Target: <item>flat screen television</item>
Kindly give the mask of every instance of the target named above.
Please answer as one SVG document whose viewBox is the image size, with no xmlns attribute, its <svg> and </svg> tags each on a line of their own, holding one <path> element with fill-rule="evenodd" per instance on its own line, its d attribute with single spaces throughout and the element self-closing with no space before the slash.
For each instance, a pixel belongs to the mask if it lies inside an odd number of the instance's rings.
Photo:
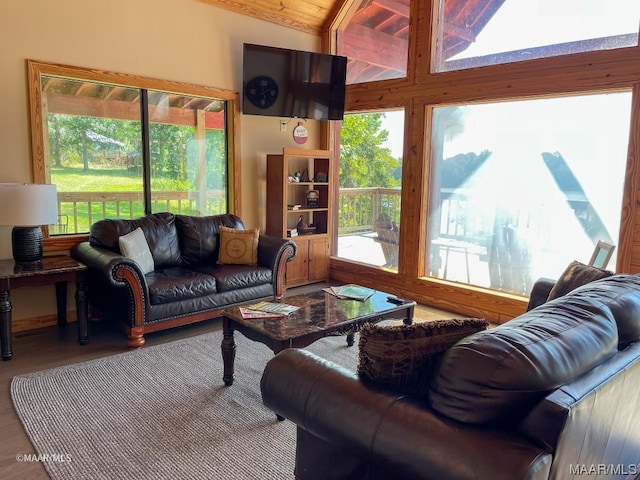
<svg viewBox="0 0 640 480">
<path fill-rule="evenodd" d="M 341 56 L 244 43 L 243 49 L 243 98 L 242 109 L 245 114 L 321 120 L 343 120 L 345 100 L 347 57 Z"/>
</svg>

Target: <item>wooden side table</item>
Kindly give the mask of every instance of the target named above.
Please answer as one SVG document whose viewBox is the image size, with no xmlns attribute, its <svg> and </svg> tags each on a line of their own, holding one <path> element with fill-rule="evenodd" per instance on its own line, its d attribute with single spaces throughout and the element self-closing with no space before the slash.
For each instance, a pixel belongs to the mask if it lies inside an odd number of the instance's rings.
<svg viewBox="0 0 640 480">
<path fill-rule="evenodd" d="M 58 255 L 44 257 L 36 267 L 23 267 L 15 263 L 13 259 L 0 260 L 0 332 L 1 354 L 3 360 L 10 360 L 12 356 L 12 323 L 10 291 L 23 286 L 40 286 L 55 283 L 58 320 L 58 326 L 65 326 L 67 322 L 66 314 L 67 282 L 76 281 L 76 303 L 78 326 L 78 338 L 81 345 L 88 343 L 88 306 L 85 279 L 85 273 L 88 267 L 68 256 Z"/>
</svg>

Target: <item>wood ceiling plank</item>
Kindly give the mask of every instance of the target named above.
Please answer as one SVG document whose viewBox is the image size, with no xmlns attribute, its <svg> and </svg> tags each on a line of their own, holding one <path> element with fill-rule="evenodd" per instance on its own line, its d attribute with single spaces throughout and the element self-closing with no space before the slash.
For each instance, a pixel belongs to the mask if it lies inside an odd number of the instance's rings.
<svg viewBox="0 0 640 480">
<path fill-rule="evenodd" d="M 334 0 L 315 0 L 311 2 L 296 0 L 257 0 L 250 2 L 239 0 L 196 0 L 203 3 L 218 7 L 307 33 L 318 35 L 322 32 L 330 12 L 333 7 Z"/>
<path fill-rule="evenodd" d="M 273 14 L 282 15 L 291 19 L 295 19 L 303 23 L 307 23 L 315 28 L 322 26 L 329 12 L 327 5 L 331 6 L 334 1 L 324 0 L 309 1 L 291 0 L 252 0 L 251 7 Z"/>
</svg>

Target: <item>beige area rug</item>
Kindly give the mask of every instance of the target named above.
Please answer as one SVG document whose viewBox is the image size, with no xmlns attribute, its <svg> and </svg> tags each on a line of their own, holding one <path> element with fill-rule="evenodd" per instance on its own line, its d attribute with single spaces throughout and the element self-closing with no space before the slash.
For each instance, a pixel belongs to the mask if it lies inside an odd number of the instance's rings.
<svg viewBox="0 0 640 480">
<path fill-rule="evenodd" d="M 274 354 L 265 346 L 248 340 L 239 333 L 235 335 L 237 345 L 234 384 L 227 388 L 222 383 L 221 331 L 157 346 L 149 347 L 92 361 L 15 377 L 11 385 L 11 393 L 15 408 L 38 454 L 50 457 L 44 464 L 52 479 L 234 479 L 293 479 L 296 428 L 290 421 L 278 422 L 273 413 L 262 405 L 259 383 L 265 364 Z M 347 348 L 345 337 L 329 337 L 313 344 L 307 349 L 354 370 L 357 360 L 357 347 Z"/>
</svg>

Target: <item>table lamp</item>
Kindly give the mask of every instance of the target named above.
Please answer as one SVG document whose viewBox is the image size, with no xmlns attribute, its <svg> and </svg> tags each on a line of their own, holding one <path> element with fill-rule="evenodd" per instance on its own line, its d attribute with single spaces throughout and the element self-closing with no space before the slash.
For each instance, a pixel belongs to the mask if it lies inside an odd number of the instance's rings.
<svg viewBox="0 0 640 480">
<path fill-rule="evenodd" d="M 45 184 L 0 183 L 0 225 L 9 225 L 14 227 L 12 231 L 12 248 L 14 260 L 18 264 L 39 262 L 42 258 L 43 248 L 43 241 L 41 225 L 49 225 L 57 223 L 57 194 L 55 185 Z"/>
</svg>

